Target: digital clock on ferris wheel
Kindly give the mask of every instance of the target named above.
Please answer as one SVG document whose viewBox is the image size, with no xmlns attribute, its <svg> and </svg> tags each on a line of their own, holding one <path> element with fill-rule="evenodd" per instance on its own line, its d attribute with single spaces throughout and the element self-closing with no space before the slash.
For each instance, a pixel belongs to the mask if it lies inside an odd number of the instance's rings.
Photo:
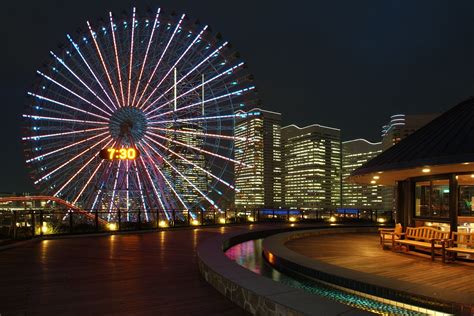
<svg viewBox="0 0 474 316">
<path fill-rule="evenodd" d="M 105 148 L 100 151 L 99 155 L 102 159 L 111 160 L 134 160 L 140 156 L 140 152 L 135 148 L 132 147 L 128 148 Z"/>
</svg>

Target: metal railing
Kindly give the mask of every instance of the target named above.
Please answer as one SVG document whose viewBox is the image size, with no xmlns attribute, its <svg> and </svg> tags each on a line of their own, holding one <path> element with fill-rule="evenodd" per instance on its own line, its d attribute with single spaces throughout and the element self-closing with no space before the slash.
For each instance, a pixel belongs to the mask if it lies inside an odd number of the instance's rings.
<svg viewBox="0 0 474 316">
<path fill-rule="evenodd" d="M 85 214 L 62 209 L 30 209 L 18 210 L 0 209 L 0 238 L 7 239 L 24 239 L 47 235 L 55 235 L 93 233 L 116 231 L 130 231 L 163 229 L 177 227 L 237 224 L 260 222 L 327 222 L 331 223 L 344 222 L 367 222 L 390 223 L 394 221 L 392 211 L 374 210 L 292 210 L 270 209 L 213 211 L 204 211 L 170 210 L 166 212 L 159 210 L 153 210 L 146 212 L 142 210 L 130 210 L 126 211 L 116 210 L 109 211 L 105 210 L 92 210 Z"/>
</svg>

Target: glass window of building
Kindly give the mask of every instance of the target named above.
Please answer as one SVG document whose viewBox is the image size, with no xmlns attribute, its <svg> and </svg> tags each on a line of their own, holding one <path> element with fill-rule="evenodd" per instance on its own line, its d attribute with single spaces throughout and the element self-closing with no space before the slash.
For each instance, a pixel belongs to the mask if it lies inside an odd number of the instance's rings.
<svg viewBox="0 0 474 316">
<path fill-rule="evenodd" d="M 425 218 L 449 218 L 449 180 L 442 179 L 444 180 L 422 181 L 416 183 L 415 192 L 415 216 Z"/>
</svg>

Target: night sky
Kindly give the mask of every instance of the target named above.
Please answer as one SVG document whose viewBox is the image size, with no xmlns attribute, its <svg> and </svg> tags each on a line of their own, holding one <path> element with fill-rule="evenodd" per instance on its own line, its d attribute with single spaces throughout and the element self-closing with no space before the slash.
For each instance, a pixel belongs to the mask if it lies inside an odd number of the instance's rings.
<svg viewBox="0 0 474 316">
<path fill-rule="evenodd" d="M 264 108 L 283 113 L 285 124 L 295 123 L 301 125 L 316 123 L 341 128 L 344 140 L 363 137 L 373 141 L 380 141 L 380 130 L 391 114 L 441 112 L 462 100 L 474 94 L 474 1 L 398 0 L 346 1 L 324 0 L 291 1 L 241 0 L 237 1 L 209 0 L 115 1 L 2 1 L 1 16 L 1 72 L 0 83 L 2 113 L 0 131 L 2 146 L 0 191 L 31 191 L 32 187 L 24 161 L 21 142 L 21 116 L 26 100 L 26 91 L 35 83 L 35 71 L 48 57 L 49 50 L 57 51 L 58 44 L 66 41 L 65 34 L 85 26 L 85 21 L 107 16 L 109 10 L 117 14 L 136 5 L 139 11 L 149 7 L 156 9 L 159 5 L 167 12 L 185 13 L 218 31 L 239 50 L 255 77 Z"/>
</svg>

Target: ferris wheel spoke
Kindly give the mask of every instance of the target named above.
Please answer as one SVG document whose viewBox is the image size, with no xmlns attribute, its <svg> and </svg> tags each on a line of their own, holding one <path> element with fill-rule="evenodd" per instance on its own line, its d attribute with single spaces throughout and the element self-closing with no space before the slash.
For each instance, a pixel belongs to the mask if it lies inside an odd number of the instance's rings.
<svg viewBox="0 0 474 316">
<path fill-rule="evenodd" d="M 181 99 L 183 97 L 196 90 L 225 75 L 230 73 L 236 69 L 244 65 L 243 61 L 235 66 L 232 67 L 209 79 L 198 85 L 197 85 L 183 93 L 175 98 L 175 100 Z M 166 102 L 165 103 L 157 107 L 153 110 L 147 113 L 148 115 L 160 109 L 174 101 L 174 100 Z"/>
<path fill-rule="evenodd" d="M 121 164 L 122 161 L 120 159 L 118 162 L 117 168 L 114 179 L 114 183 L 112 193 L 111 199 L 109 205 L 108 213 L 107 217 L 108 219 L 106 220 L 110 221 L 112 209 L 115 202 L 115 197 L 117 186 L 119 175 Z"/>
<path fill-rule="evenodd" d="M 110 138 L 108 135 L 107 137 L 103 139 L 91 146 L 87 149 L 82 151 L 80 155 L 75 155 L 70 159 L 66 160 L 66 162 L 65 162 L 56 168 L 40 178 L 33 183 L 37 184 L 47 178 L 61 169 L 65 166 L 68 165 L 77 159 L 93 149 L 102 143 Z"/>
<path fill-rule="evenodd" d="M 127 105 L 130 105 L 131 91 L 132 70 L 133 65 L 133 61 L 134 41 L 135 25 L 136 9 L 137 8 L 133 7 L 132 20 L 132 26 L 131 41 L 130 46 L 129 67 L 128 77 L 127 94 Z M 128 162 L 127 164 L 127 170 L 128 168 Z"/>
<path fill-rule="evenodd" d="M 161 9 L 159 7 L 158 9 L 155 18 L 153 26 L 150 37 L 149 38 L 146 50 L 141 69 L 139 74 L 137 83 L 135 87 L 135 90 L 131 105 L 130 103 L 130 106 L 134 106 L 135 101 L 139 88 L 140 83 L 143 75 L 144 70 L 148 57 L 150 46 L 151 45 L 158 20 Z"/>
<path fill-rule="evenodd" d="M 248 166 L 250 166 L 244 163 L 231 158 L 226 157 L 206 150 L 187 144 L 179 141 L 156 134 L 151 132 L 147 132 L 147 134 L 152 135 L 161 139 L 180 145 L 200 152 L 209 155 L 220 158 L 227 161 L 232 162 L 239 165 Z"/>
<path fill-rule="evenodd" d="M 116 105 L 115 105 L 110 96 L 107 92 L 99 79 L 93 70 L 80 50 L 79 45 L 78 45 L 73 41 L 72 37 L 68 34 L 67 37 L 71 43 L 78 53 L 82 60 L 85 64 L 89 71 L 93 76 L 97 83 L 100 87 L 102 91 L 106 96 L 113 108 L 117 109 Z M 79 77 L 75 77 L 98 99 L 112 112 L 115 111 L 104 102 L 96 93 L 96 92 L 89 88 L 89 86 L 84 83 Z"/>
<path fill-rule="evenodd" d="M 206 170 L 197 164 L 189 160 L 178 153 L 174 151 L 160 143 L 147 136 L 145 137 L 155 144 L 161 147 L 165 152 L 167 151 L 184 161 L 188 164 L 191 165 L 196 168 L 215 179 L 230 188 L 236 191 L 237 192 L 241 192 L 237 188 L 226 181 L 218 177 L 212 173 Z"/>
<path fill-rule="evenodd" d="M 188 72 L 178 80 L 177 80 L 176 84 L 180 83 L 184 80 L 196 70 L 203 64 L 211 58 L 217 55 L 219 52 L 221 50 L 228 45 L 228 42 L 224 42 L 223 44 L 219 46 L 219 47 L 206 57 L 198 64 L 195 66 Z M 161 98 L 165 97 L 170 91 L 174 89 L 174 85 L 173 85 L 169 88 L 156 99 L 147 106 L 144 110 L 147 113 L 148 109 L 158 102 Z"/>
<path fill-rule="evenodd" d="M 250 138 L 242 137 L 225 135 L 209 133 L 200 132 L 196 132 L 185 130 L 175 129 L 169 128 L 149 127 L 149 129 L 157 131 L 169 132 L 172 133 L 183 134 L 199 136 L 205 137 L 216 138 L 231 140 L 235 140 L 246 141 Z"/>
<path fill-rule="evenodd" d="M 160 205 L 163 212 L 166 214 L 167 218 L 168 219 L 169 219 L 169 215 L 167 214 L 166 209 L 167 209 L 162 200 L 160 196 L 161 196 L 160 192 L 158 192 L 157 187 L 156 189 L 155 182 L 152 178 L 146 164 L 145 163 L 142 156 L 139 157 L 139 158 L 143 168 L 145 171 L 151 185 L 153 189 L 154 194 Z"/>
<path fill-rule="evenodd" d="M 38 74 L 42 76 L 46 79 L 52 82 L 70 93 L 80 99 L 109 116 L 111 116 L 111 114 L 100 107 L 81 96 L 65 86 L 60 83 L 52 78 L 48 76 L 40 71 L 37 71 Z"/>
<path fill-rule="evenodd" d="M 168 165 L 179 175 L 197 192 L 204 198 L 214 207 L 220 211 L 222 211 L 218 208 L 217 204 L 204 193 L 190 180 L 184 175 L 171 163 L 161 154 L 156 150 L 148 143 L 145 140 L 144 143 L 146 145 L 156 154 Z"/>
<path fill-rule="evenodd" d="M 110 23 L 112 36 L 114 49 L 116 65 L 117 67 L 118 80 L 121 96 L 122 102 L 122 106 L 125 106 L 125 101 L 124 96 L 123 85 L 122 81 L 121 70 L 117 46 L 115 33 L 115 28 L 113 20 L 112 12 L 109 12 Z"/>
<path fill-rule="evenodd" d="M 97 39 L 96 33 L 93 30 L 88 20 L 87 24 L 92 38 L 96 48 L 96 50 L 102 65 L 107 78 L 111 89 L 114 95 L 117 102 L 117 108 L 120 107 L 120 102 L 113 83 L 106 64 L 100 49 Z"/>
<path fill-rule="evenodd" d="M 92 132 L 108 129 L 108 127 L 101 127 L 97 128 L 85 129 L 75 131 L 67 132 L 54 133 L 50 134 L 34 135 L 36 136 L 23 137 L 22 140 L 37 140 L 46 138 L 57 137 L 62 137 L 70 135 L 78 134 L 82 134 Z"/>
<path fill-rule="evenodd" d="M 103 119 L 105 123 L 106 122 L 110 119 L 101 115 L 96 114 L 70 105 L 53 99 L 30 92 L 27 93 L 27 94 L 36 98 L 40 100 L 46 101 L 66 108 L 74 110 L 78 112 L 84 113 L 89 115 L 92 116 Z"/>
<path fill-rule="evenodd" d="M 93 179 L 104 162 L 102 159 L 95 169 L 88 179 L 85 184 L 81 189 L 74 200 L 73 199 L 73 204 L 76 204 L 77 202 Z"/>
<path fill-rule="evenodd" d="M 167 178 L 153 160 L 152 158 L 151 160 L 152 155 L 149 154 L 149 153 L 144 146 L 140 146 L 145 152 L 150 159 L 150 160 L 155 168 L 156 171 L 158 172 L 162 179 L 164 179 L 166 183 L 171 190 L 183 206 L 184 206 L 185 210 L 188 210 L 189 208 L 186 204 L 182 198 L 177 192 L 174 188 L 173 186 Z"/>
<path fill-rule="evenodd" d="M 68 145 L 49 152 L 35 157 L 27 160 L 26 162 L 28 163 L 39 160 L 51 155 L 62 151 L 86 142 L 95 139 L 104 135 L 108 133 L 109 132 L 106 132 L 86 138 Z"/>
<path fill-rule="evenodd" d="M 30 118 L 34 120 L 42 120 L 59 121 L 64 122 L 81 123 L 85 124 L 104 125 L 108 125 L 108 122 L 96 121 L 83 120 L 75 119 L 70 119 L 54 117 L 45 116 L 33 115 L 29 115 L 23 114 L 25 115 L 21 115 L 25 118 Z"/>
<path fill-rule="evenodd" d="M 144 101 L 139 107 L 139 108 L 143 108 L 149 100 L 154 94 L 165 80 L 176 67 L 181 60 L 185 57 L 188 52 L 201 37 L 203 33 L 207 30 L 208 26 L 207 24 L 198 34 L 191 43 L 172 66 L 170 68 L 166 74 L 165 74 L 161 80 L 148 96 Z"/>
<path fill-rule="evenodd" d="M 142 180 L 141 182 L 140 177 L 138 171 L 138 165 L 136 160 L 134 160 L 135 171 L 135 175 L 137 179 L 137 182 L 139 187 L 140 195 L 142 202 L 143 207 L 145 212 L 146 219 L 148 222 L 148 212 L 146 204 L 144 194 L 143 196 L 143 191 L 144 189 L 142 185 Z"/>
<path fill-rule="evenodd" d="M 99 154 L 99 152 L 98 152 L 92 156 L 86 163 L 69 178 L 70 179 L 66 181 L 61 188 L 54 193 L 53 196 L 58 196 L 59 193 L 64 190 L 65 187 L 72 181 L 89 165 Z M 102 147 L 105 148 L 111 143 L 112 143 L 112 140 L 110 140 L 107 144 Z"/>
<path fill-rule="evenodd" d="M 137 106 L 139 104 L 151 82 L 163 58 L 166 53 L 176 34 L 182 22 L 185 17 L 185 14 L 182 14 L 180 19 L 175 28 L 162 53 L 151 74 L 139 98 L 137 102 Z"/>
<path fill-rule="evenodd" d="M 190 118 L 188 118 L 169 120 L 153 121 L 149 122 L 149 126 L 153 125 L 169 123 L 180 123 L 184 122 L 203 121 L 220 121 L 225 119 L 229 119 L 244 118 L 248 116 L 248 113 L 240 113 L 238 114 L 231 114 L 212 116 L 205 116 Z"/>
<path fill-rule="evenodd" d="M 247 92 L 255 89 L 255 85 L 250 87 L 242 89 L 222 95 L 201 101 L 185 106 L 175 109 L 177 110 L 172 110 L 152 116 L 148 117 L 149 121 L 166 115 L 173 115 L 178 112 L 205 104 L 225 98 L 236 95 L 240 95 Z M 149 111 L 148 115 L 151 113 Z"/>
</svg>

